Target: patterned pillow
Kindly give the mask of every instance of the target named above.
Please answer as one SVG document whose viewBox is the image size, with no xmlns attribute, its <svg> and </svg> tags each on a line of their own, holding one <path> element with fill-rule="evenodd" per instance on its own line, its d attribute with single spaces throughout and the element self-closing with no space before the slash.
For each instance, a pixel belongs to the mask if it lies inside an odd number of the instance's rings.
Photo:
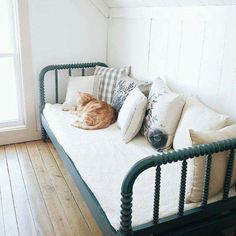
<svg viewBox="0 0 236 236">
<path fill-rule="evenodd" d="M 165 151 L 171 148 L 173 140 L 174 135 L 179 121 L 185 101 L 181 95 L 172 92 L 162 80 L 159 78 L 154 81 L 148 99 L 148 105 L 143 125 L 143 132 L 145 136 L 152 146 L 159 151 Z"/>
<path fill-rule="evenodd" d="M 134 79 L 131 78 L 127 76 L 123 76 L 118 80 L 114 93 L 113 99 L 111 104 L 116 111 L 117 114 L 117 116 L 126 98 L 133 89 L 137 87 L 141 90 L 141 92 L 147 96 L 150 90 L 151 83 L 149 82 L 141 81 Z"/>
<path fill-rule="evenodd" d="M 107 102 L 107 103 L 111 104 L 113 96 L 117 81 L 121 76 L 130 74 L 130 67 L 114 68 L 110 68 L 98 66 L 96 66 L 94 74 L 99 76 L 99 79 L 97 79 L 98 98 L 102 100 Z"/>
</svg>

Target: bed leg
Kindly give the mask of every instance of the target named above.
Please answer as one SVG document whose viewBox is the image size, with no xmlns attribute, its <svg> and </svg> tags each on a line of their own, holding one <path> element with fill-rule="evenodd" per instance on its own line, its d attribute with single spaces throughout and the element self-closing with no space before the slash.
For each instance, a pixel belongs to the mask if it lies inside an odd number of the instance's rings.
<svg viewBox="0 0 236 236">
<path fill-rule="evenodd" d="M 44 126 L 41 126 L 41 133 L 42 139 L 45 143 L 46 142 L 47 136 L 46 130 L 42 127 Z"/>
<path fill-rule="evenodd" d="M 130 236 L 133 234 L 132 231 L 132 192 L 130 193 L 121 193 L 122 196 L 121 201 L 122 202 L 121 207 L 121 218 L 120 216 L 121 222 L 120 221 L 121 226 L 121 235 L 124 236 Z"/>
</svg>

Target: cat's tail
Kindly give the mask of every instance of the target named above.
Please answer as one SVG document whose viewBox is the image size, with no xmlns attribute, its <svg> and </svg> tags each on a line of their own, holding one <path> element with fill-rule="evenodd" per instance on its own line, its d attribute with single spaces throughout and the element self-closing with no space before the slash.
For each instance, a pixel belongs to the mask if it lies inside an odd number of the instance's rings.
<svg viewBox="0 0 236 236">
<path fill-rule="evenodd" d="M 84 123 L 83 123 L 76 121 L 72 124 L 72 126 L 83 129 L 88 130 L 94 130 L 106 128 L 110 125 L 107 125 L 105 127 L 103 122 L 99 122 L 99 123 L 93 126 L 90 126 Z"/>
</svg>

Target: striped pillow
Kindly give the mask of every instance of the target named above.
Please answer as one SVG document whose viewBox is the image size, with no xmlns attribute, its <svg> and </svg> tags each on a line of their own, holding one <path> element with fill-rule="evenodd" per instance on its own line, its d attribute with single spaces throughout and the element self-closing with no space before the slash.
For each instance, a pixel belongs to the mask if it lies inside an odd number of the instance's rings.
<svg viewBox="0 0 236 236">
<path fill-rule="evenodd" d="M 94 74 L 100 77 L 98 84 L 98 98 L 102 100 L 107 102 L 107 103 L 111 104 L 113 96 L 114 91 L 116 86 L 117 80 L 122 76 L 131 74 L 130 73 L 130 67 L 114 68 L 110 68 L 98 66 L 96 66 Z"/>
</svg>

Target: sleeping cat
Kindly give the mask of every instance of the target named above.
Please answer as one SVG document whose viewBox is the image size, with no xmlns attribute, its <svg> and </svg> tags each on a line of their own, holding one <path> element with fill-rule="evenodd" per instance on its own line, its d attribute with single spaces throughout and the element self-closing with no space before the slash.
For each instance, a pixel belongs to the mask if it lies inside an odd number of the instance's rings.
<svg viewBox="0 0 236 236">
<path fill-rule="evenodd" d="M 97 99 L 93 96 L 87 93 L 85 93 L 77 92 L 77 105 L 75 108 L 71 108 L 71 113 L 72 113 L 78 116 L 77 117 L 75 121 L 72 125 L 79 128 L 89 130 L 100 129 L 105 128 L 114 123 L 116 119 L 115 112 L 111 105 L 110 105 L 103 101 Z"/>
</svg>

